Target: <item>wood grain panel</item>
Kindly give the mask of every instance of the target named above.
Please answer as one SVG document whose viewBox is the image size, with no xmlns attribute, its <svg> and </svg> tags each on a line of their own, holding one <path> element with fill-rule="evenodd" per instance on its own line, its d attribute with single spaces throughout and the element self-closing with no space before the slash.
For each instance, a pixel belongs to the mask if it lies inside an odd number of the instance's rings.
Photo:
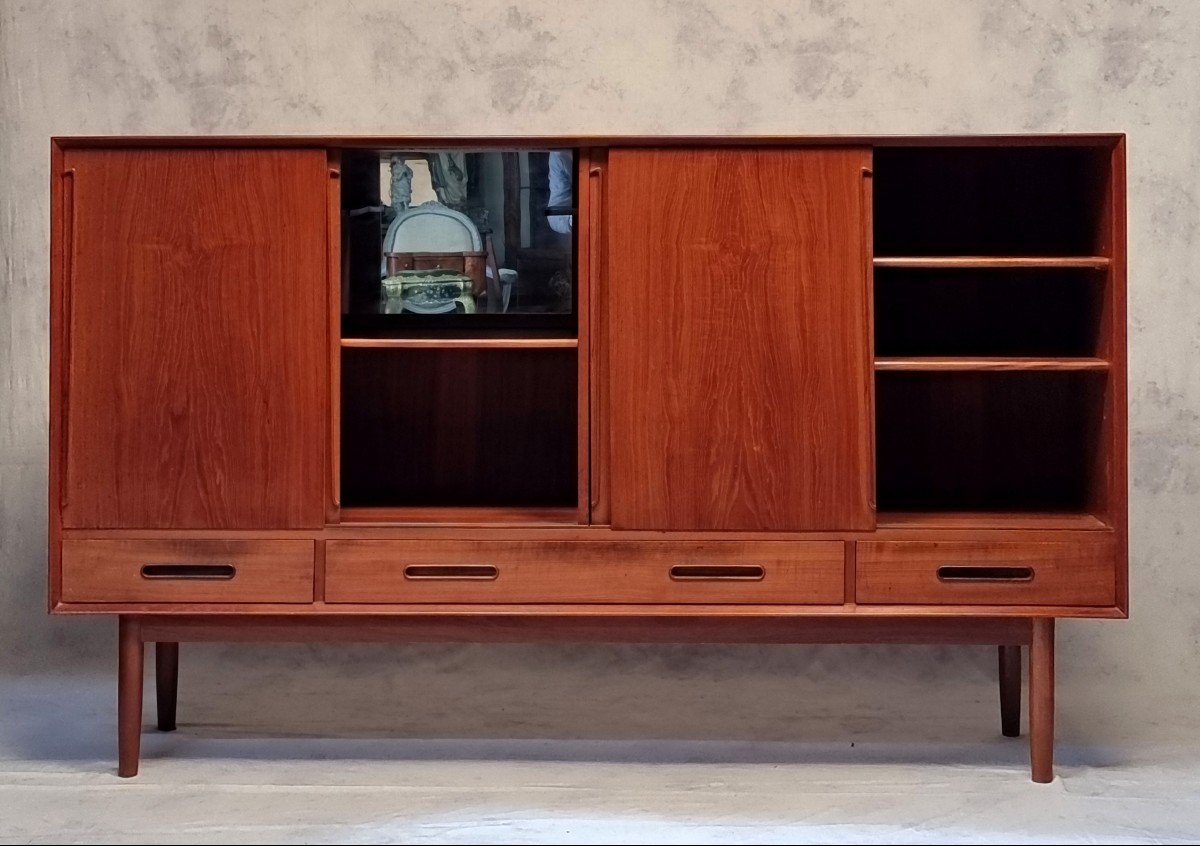
<svg viewBox="0 0 1200 846">
<path fill-rule="evenodd" d="M 514 643 L 548 642 L 671 643 L 802 643 L 843 644 L 878 643 L 930 644 L 1029 644 L 1031 621 L 1019 618 L 928 619 L 878 618 L 859 619 L 794 617 L 688 618 L 658 616 L 644 611 L 608 618 L 569 616 L 518 617 L 483 613 L 466 617 L 419 615 L 400 616 L 362 615 L 354 617 L 191 615 L 154 615 L 140 618 L 143 641 L 264 641 L 295 642 L 330 641 L 485 642 Z"/>
<path fill-rule="evenodd" d="M 1111 147 L 1126 137 L 1121 133 L 1045 133 L 1039 134 L 953 135 L 807 135 L 785 134 L 761 135 L 482 135 L 478 136 L 374 135 L 361 136 L 343 135 L 214 135 L 204 136 L 186 135 L 58 136 L 53 139 L 65 147 L 192 147 L 200 143 L 209 147 L 300 147 L 323 146 L 374 149 L 552 149 L 581 146 L 614 147 L 724 147 L 765 146 L 792 147 L 797 145 L 835 147 L 872 145 L 876 147 L 961 147 Z"/>
<path fill-rule="evenodd" d="M 615 528 L 749 530 L 860 529 L 872 526 L 871 372 L 867 280 L 868 247 L 863 176 L 871 161 L 867 149 L 748 149 L 614 149 L 608 155 L 606 207 L 612 523 Z"/>
<path fill-rule="evenodd" d="M 326 602 L 337 603 L 571 602 L 576 603 L 841 603 L 843 599 L 843 543 L 831 541 L 788 543 L 599 543 L 445 542 L 434 546 L 421 541 L 328 541 L 326 547 Z M 475 577 L 458 569 L 465 566 L 493 570 Z"/>
<path fill-rule="evenodd" d="M 579 524 L 590 524 L 592 519 L 591 486 L 591 378 L 592 372 L 591 351 L 591 311 L 592 255 L 589 234 L 594 191 L 599 187 L 593 184 L 591 150 L 581 149 L 576 152 L 576 214 L 573 233 L 576 258 L 575 274 L 577 323 L 577 426 L 576 430 L 577 514 Z"/>
<path fill-rule="evenodd" d="M 579 234 L 579 242 L 587 241 L 589 279 L 586 286 L 588 297 L 581 320 L 585 317 L 588 327 L 589 407 L 590 523 L 607 526 L 611 521 L 609 488 L 610 442 L 608 343 L 606 343 L 609 321 L 606 305 L 608 251 L 604 248 L 605 234 L 606 173 L 608 164 L 608 150 L 593 147 L 588 153 L 588 181 L 586 217 L 581 205 L 579 218 L 584 227 Z"/>
<path fill-rule="evenodd" d="M 1105 372 L 1009 371 L 987 372 L 879 372 L 876 378 L 878 500 L 881 511 L 934 512 L 1058 512 L 1090 513 L 1088 468 L 1096 455 L 1092 425 L 1101 418 Z"/>
<path fill-rule="evenodd" d="M 1088 371 L 1106 371 L 1110 364 L 1104 359 L 1088 357 L 953 357 L 923 356 L 919 357 L 878 357 L 875 362 L 875 369 L 880 371 L 941 372 L 1017 372 L 1040 371 L 1065 372 Z"/>
<path fill-rule="evenodd" d="M 707 619 L 756 621 L 768 618 L 797 621 L 809 619 L 850 619 L 866 623 L 879 619 L 906 619 L 978 621 L 981 617 L 1029 620 L 1035 618 L 1124 619 L 1128 616 L 1115 606 L 1043 605 L 938 605 L 752 604 L 714 603 L 710 604 L 596 603 L 323 603 L 249 603 L 179 602 L 163 603 L 129 602 L 115 603 L 75 602 L 56 605 L 53 612 L 64 615 L 127 614 L 151 614 L 167 616 L 226 615 L 250 618 L 266 615 L 280 615 L 295 618 L 328 619 L 384 616 L 473 619 L 499 615 L 516 620 L 533 621 L 548 617 L 593 618 L 613 621 L 635 616 L 656 616 L 701 623 Z"/>
<path fill-rule="evenodd" d="M 1115 601 L 1116 548 L 1111 537 L 1101 541 L 1028 542 L 1020 543 L 908 541 L 894 542 L 863 541 L 857 544 L 857 599 L 858 603 L 971 605 L 978 604 L 1025 604 L 1111 606 Z M 1027 569 L 1032 576 L 1026 580 L 972 579 L 971 571 L 986 576 L 986 568 Z M 957 567 L 967 570 L 967 578 L 960 580 L 939 577 L 940 568 Z"/>
<path fill-rule="evenodd" d="M 314 563 L 314 542 L 302 540 L 213 541 L 148 540 L 67 540 L 62 543 L 63 597 L 68 602 L 126 603 L 131 602 L 170 603 L 206 602 L 223 603 L 272 602 L 279 603 L 310 603 L 313 599 Z M 197 578 L 181 575 L 176 578 L 148 578 L 142 571 L 148 565 L 233 567 L 231 578 Z"/>
<path fill-rule="evenodd" d="M 344 511 L 357 508 L 430 507 L 578 508 L 577 367 L 574 349 L 369 349 L 345 348 L 341 360 L 341 502 Z"/>
<path fill-rule="evenodd" d="M 1067 257 L 1045 256 L 890 256 L 882 257 L 878 256 L 873 259 L 874 268 L 918 268 L 941 269 L 953 268 L 968 269 L 1000 268 L 1015 269 L 1045 268 L 1104 269 L 1110 265 L 1110 259 L 1105 256 L 1073 256 Z"/>
<path fill-rule="evenodd" d="M 75 233 L 68 284 L 66 453 L 64 527 L 212 528 L 305 527 L 322 525 L 327 383 L 325 154 L 314 150 L 87 150 L 67 150 L 63 166 L 73 171 Z"/>
</svg>

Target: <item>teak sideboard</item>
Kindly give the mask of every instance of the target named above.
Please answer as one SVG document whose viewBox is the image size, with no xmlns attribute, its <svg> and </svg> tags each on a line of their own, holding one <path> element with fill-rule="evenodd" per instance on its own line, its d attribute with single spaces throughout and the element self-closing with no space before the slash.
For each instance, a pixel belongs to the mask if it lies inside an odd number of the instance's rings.
<svg viewBox="0 0 1200 846">
<path fill-rule="evenodd" d="M 1028 646 L 1028 720 L 1033 780 L 1052 781 L 1055 619 L 1127 617 L 1126 270 L 1124 135 L 959 137 L 453 137 L 85 137 L 52 139 L 49 600 L 53 613 L 119 616 L 119 775 L 138 771 L 145 643 L 155 643 L 159 729 L 175 728 L 179 642 L 212 640 L 566 641 L 995 644 L 1003 735 L 1020 734 L 1023 646 Z M 386 220 L 422 214 L 422 225 L 460 221 L 469 249 L 404 245 Z M 410 304 L 466 277 L 453 314 L 390 310 L 379 285 L 387 273 Z M 440 202 L 415 203 L 426 166 Z"/>
</svg>

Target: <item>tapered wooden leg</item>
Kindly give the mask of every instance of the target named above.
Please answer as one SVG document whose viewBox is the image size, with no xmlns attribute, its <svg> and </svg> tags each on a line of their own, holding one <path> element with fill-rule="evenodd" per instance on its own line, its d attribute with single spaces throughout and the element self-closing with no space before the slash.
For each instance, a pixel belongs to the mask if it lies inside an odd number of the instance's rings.
<svg viewBox="0 0 1200 846">
<path fill-rule="evenodd" d="M 1051 618 L 1043 619 L 1039 618 L 1032 621 L 1032 638 L 1029 663 L 1029 698 L 1030 752 L 1032 780 L 1039 783 L 1050 783 L 1053 779 L 1054 711 L 1055 682 L 1054 677 L 1054 637 L 1055 621 Z"/>
<path fill-rule="evenodd" d="M 1021 647 L 1017 645 L 1002 645 L 998 646 L 999 693 L 1002 734 L 1007 737 L 1015 737 L 1020 736 L 1022 678 L 1022 662 Z"/>
<path fill-rule="evenodd" d="M 159 731 L 169 732 L 176 730 L 179 646 L 177 642 L 157 642 L 155 650 L 155 664 L 157 727 Z"/>
<path fill-rule="evenodd" d="M 135 617 L 119 616 L 118 704 L 118 730 L 119 752 L 118 775 L 122 777 L 132 777 L 138 773 L 142 711 L 142 696 L 144 652 L 140 634 L 140 622 Z"/>
</svg>

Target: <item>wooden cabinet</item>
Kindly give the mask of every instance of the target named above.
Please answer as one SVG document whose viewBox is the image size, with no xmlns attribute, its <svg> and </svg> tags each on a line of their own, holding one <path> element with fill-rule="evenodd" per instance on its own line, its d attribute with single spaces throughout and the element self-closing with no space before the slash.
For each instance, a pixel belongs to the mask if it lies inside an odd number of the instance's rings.
<svg viewBox="0 0 1200 846">
<path fill-rule="evenodd" d="M 787 531 L 872 528 L 871 362 L 868 311 L 867 179 L 871 156 L 868 148 L 632 149 L 613 150 L 609 155 L 605 214 L 608 271 L 604 278 L 608 316 L 612 526 L 621 529 Z"/>
<path fill-rule="evenodd" d="M 1030 645 L 1030 756 L 1035 780 L 1052 779 L 1054 620 L 1127 616 L 1124 137 L 1118 135 L 980 138 L 512 139 L 362 138 L 56 139 L 52 152 L 50 502 L 50 606 L 55 613 L 119 616 L 120 774 L 137 771 L 143 643 L 157 644 L 160 728 L 173 729 L 179 640 L 461 640 L 792 643 L 984 643 L 999 646 L 1002 731 L 1019 732 L 1022 646 Z M 414 166 L 433 174 L 429 197 L 407 179 Z"/>
</svg>

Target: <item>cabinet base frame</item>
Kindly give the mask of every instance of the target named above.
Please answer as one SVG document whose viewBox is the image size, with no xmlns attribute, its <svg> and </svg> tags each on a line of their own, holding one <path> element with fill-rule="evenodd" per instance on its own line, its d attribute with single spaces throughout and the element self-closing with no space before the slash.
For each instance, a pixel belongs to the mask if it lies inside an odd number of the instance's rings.
<svg viewBox="0 0 1200 846">
<path fill-rule="evenodd" d="M 860 619 L 786 616 L 738 618 L 670 617 L 634 614 L 610 617 L 475 615 L 243 616 L 119 615 L 118 709 L 119 777 L 137 775 L 140 751 L 144 643 L 156 643 L 159 729 L 172 730 L 175 726 L 179 642 L 241 642 L 510 642 L 708 643 L 998 645 L 1003 733 L 1019 732 L 1020 646 L 1030 645 L 1028 702 L 1032 778 L 1036 783 L 1053 780 L 1054 672 L 1054 619 L 1033 618 L 898 618 L 876 617 Z"/>
</svg>

